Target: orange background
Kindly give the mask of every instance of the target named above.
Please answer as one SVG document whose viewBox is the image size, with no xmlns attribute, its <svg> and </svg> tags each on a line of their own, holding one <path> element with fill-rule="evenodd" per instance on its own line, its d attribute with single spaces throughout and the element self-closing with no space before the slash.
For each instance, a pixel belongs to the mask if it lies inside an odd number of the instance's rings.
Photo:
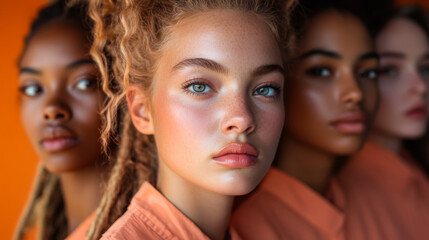
<svg viewBox="0 0 429 240">
<path fill-rule="evenodd" d="M 12 234 L 22 208 L 25 204 L 29 191 L 31 187 L 37 163 L 37 158 L 30 145 L 21 126 L 18 109 L 17 73 L 16 62 L 22 47 L 23 42 L 23 38 L 28 30 L 30 22 L 35 16 L 38 8 L 44 4 L 47 0 L 23 0 L 13 1 L 1 0 L 0 5 L 0 73 L 4 74 L 1 79 L 0 96 L 0 109 L 1 113 L 0 122 L 0 132 L 3 137 L 0 140 L 0 217 L 0 239 L 11 239 Z M 398 0 L 400 4 L 411 2 L 419 2 L 427 8 L 429 8 L 429 0 L 412 1 L 408 0 Z"/>
</svg>

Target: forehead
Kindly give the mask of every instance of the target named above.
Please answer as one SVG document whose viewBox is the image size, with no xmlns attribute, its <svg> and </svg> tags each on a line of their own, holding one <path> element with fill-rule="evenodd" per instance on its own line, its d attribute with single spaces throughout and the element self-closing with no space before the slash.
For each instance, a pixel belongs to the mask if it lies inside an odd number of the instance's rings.
<svg viewBox="0 0 429 240">
<path fill-rule="evenodd" d="M 87 37 L 81 29 L 70 23 L 62 22 L 48 24 L 38 31 L 31 39 L 24 54 L 20 66 L 40 68 L 50 65 L 65 65 L 75 60 L 89 57 L 89 49 L 90 45 Z"/>
<path fill-rule="evenodd" d="M 320 49 L 327 50 L 339 53 L 343 57 L 360 55 L 369 51 L 373 50 L 373 45 L 372 40 L 367 30 L 361 21 L 353 15 L 348 13 L 343 13 L 333 10 L 328 10 L 311 19 L 307 24 L 307 27 L 303 36 L 299 44 L 300 51 L 305 52 L 314 49 Z"/>
<path fill-rule="evenodd" d="M 385 52 L 399 52 L 408 55 L 420 56 L 422 54 L 429 52 L 429 39 L 421 28 L 411 21 L 404 18 L 399 18 L 391 21 L 380 33 L 377 38 L 377 50 L 382 53 Z"/>
<path fill-rule="evenodd" d="M 169 59 L 176 61 L 182 60 L 186 58 L 206 58 L 214 60 L 227 66 L 230 62 L 239 63 L 258 64 L 270 62 L 271 63 L 281 63 L 281 53 L 275 36 L 266 23 L 260 17 L 255 14 L 232 10 L 214 10 L 196 14 L 186 18 L 175 26 L 171 32 L 168 45 L 165 49 L 165 55 L 169 55 Z"/>
</svg>

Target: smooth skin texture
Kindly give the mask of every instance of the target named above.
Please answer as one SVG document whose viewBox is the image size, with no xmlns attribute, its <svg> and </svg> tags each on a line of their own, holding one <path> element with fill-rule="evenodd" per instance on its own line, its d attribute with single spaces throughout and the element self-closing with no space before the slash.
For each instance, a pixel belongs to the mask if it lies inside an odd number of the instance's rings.
<svg viewBox="0 0 429 240">
<path fill-rule="evenodd" d="M 149 101 L 138 87 L 132 87 L 128 92 L 128 100 L 134 124 L 143 134 L 154 134 L 159 154 L 159 166 L 157 187 L 166 198 L 195 223 L 212 239 L 224 239 L 234 196 L 246 194 L 255 188 L 269 168 L 274 156 L 283 126 L 284 112 L 282 93 L 284 78 L 281 53 L 273 33 L 262 19 L 253 14 L 229 10 L 213 10 L 188 17 L 175 26 L 167 44 L 163 50 L 153 82 L 153 92 Z M 212 157 L 229 143 L 248 143 L 255 147 L 259 154 L 255 165 L 242 168 L 233 168 L 220 165 Z"/>
<path fill-rule="evenodd" d="M 364 131 L 350 133 L 338 130 L 333 124 L 339 119 L 352 114 L 363 114 L 365 118 L 365 129 L 369 128 L 369 123 L 377 105 L 377 91 L 376 84 L 378 61 L 369 34 L 361 21 L 352 15 L 334 10 L 328 10 L 316 16 L 307 23 L 307 27 L 298 45 L 295 73 L 286 86 L 285 102 L 286 108 L 285 131 L 279 149 L 278 168 L 302 181 L 319 193 L 324 193 L 336 162 L 336 157 L 340 156 L 349 155 L 359 150 L 364 140 Z"/>
<path fill-rule="evenodd" d="M 90 44 L 85 34 L 71 23 L 67 22 L 57 22 L 48 25 L 39 30 L 30 41 L 28 46 L 19 65 L 20 70 L 19 81 L 21 94 L 20 99 L 20 108 L 22 123 L 31 142 L 38 155 L 41 162 L 48 171 L 59 176 L 69 224 L 70 232 L 95 210 L 101 198 L 101 177 L 96 166 L 102 158 L 101 147 L 99 142 L 101 122 L 99 114 L 105 96 L 97 86 L 98 69 L 91 59 L 89 53 Z"/>
<path fill-rule="evenodd" d="M 381 57 L 381 72 L 379 81 L 380 95 L 380 106 L 375 119 L 373 131 L 371 132 L 370 139 L 397 154 L 400 152 L 402 139 L 410 139 L 422 136 L 426 130 L 427 116 L 427 105 L 428 101 L 427 92 L 429 77 L 429 39 L 421 28 L 409 20 L 399 18 L 391 21 L 381 32 L 378 36 L 376 42 L 378 51 Z M 425 113 L 418 115 L 413 115 L 408 112 L 419 105 L 426 110 Z"/>
</svg>

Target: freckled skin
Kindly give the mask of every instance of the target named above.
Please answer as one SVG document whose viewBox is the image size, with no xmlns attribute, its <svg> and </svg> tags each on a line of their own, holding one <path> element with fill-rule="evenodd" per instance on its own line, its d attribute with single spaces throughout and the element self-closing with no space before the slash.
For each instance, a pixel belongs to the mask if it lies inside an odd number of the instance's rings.
<svg viewBox="0 0 429 240">
<path fill-rule="evenodd" d="M 406 112 L 416 104 L 423 102 L 428 103 L 427 92 L 427 86 L 429 79 L 428 73 L 422 75 L 419 71 L 420 67 L 429 65 L 429 59 L 423 59 L 424 55 L 429 53 L 429 40 L 423 31 L 417 25 L 410 21 L 405 19 L 395 19 L 390 22 L 381 32 L 378 36 L 376 42 L 377 46 L 377 50 L 381 55 L 381 65 L 382 73 L 379 80 L 380 94 L 380 106 L 374 122 L 373 137 L 379 137 L 383 136 L 394 139 L 416 138 L 424 134 L 426 127 L 427 117 L 418 119 L 406 115 Z M 387 53 L 398 53 L 404 56 L 400 58 L 382 56 Z M 389 73 L 386 69 L 394 70 Z"/>
<path fill-rule="evenodd" d="M 258 75 L 254 74 L 257 69 L 269 65 L 283 66 L 279 47 L 274 35 L 264 21 L 253 14 L 230 10 L 215 10 L 190 16 L 174 27 L 168 43 L 164 47 L 154 79 L 150 109 L 146 113 L 153 130 L 140 130 L 145 134 L 154 134 L 159 157 L 159 165 L 157 187 L 167 199 L 189 218 L 212 239 L 224 239 L 234 196 L 248 193 L 256 187 L 268 170 L 273 160 L 284 123 L 283 87 L 284 77 L 283 71 L 272 71 Z M 218 164 L 213 158 L 219 151 L 230 143 L 248 143 L 255 147 L 259 154 L 255 164 L 247 167 L 239 168 L 231 168 Z M 222 67 L 223 71 L 218 71 L 195 65 L 188 65 L 177 69 L 173 67 L 187 59 L 207 59 L 216 63 Z M 138 106 L 133 99 L 139 99 L 128 92 L 128 101 L 135 126 L 139 128 L 139 122 L 145 122 L 134 107 Z M 191 86 L 185 84 L 194 81 L 201 81 L 209 90 L 203 94 L 190 93 Z M 261 88 L 276 92 L 270 97 L 255 92 Z"/>
<path fill-rule="evenodd" d="M 172 37 L 171 47 L 165 51 L 155 78 L 153 109 L 155 136 L 161 162 L 177 174 L 194 184 L 225 195 L 240 195 L 251 191 L 262 178 L 272 161 L 282 127 L 283 117 L 281 99 L 270 101 L 251 95 L 253 89 L 263 82 L 272 81 L 282 84 L 283 78 L 277 73 L 254 79 L 249 78 L 251 71 L 260 65 L 276 63 L 281 65 L 281 57 L 273 35 L 265 24 L 251 15 L 242 14 L 238 17 L 226 11 L 224 20 L 213 14 L 206 16 L 196 16 L 177 27 Z M 229 169 L 218 165 L 211 160 L 212 156 L 228 143 L 238 141 L 240 136 L 256 147 L 260 155 L 260 159 L 256 165 L 247 169 Z M 198 57 L 211 59 L 228 68 L 228 74 L 222 74 L 191 67 L 174 72 L 170 69 L 180 61 L 191 57 Z M 208 78 L 218 93 L 204 99 L 187 95 L 180 85 L 184 82 L 194 77 Z M 252 125 L 256 128 L 250 134 L 243 134 L 242 130 Z M 226 131 L 225 126 L 236 126 L 236 131 Z M 240 28 L 244 25 L 250 27 Z"/>
<path fill-rule="evenodd" d="M 331 11 L 318 15 L 308 23 L 308 28 L 298 47 L 300 55 L 313 49 L 323 49 L 338 53 L 342 59 L 336 59 L 318 55 L 298 61 L 295 75 L 286 87 L 286 128 L 289 137 L 303 142 L 321 150 L 336 155 L 346 155 L 356 152 L 362 144 L 364 134 L 344 134 L 332 127 L 330 123 L 350 111 L 362 111 L 369 121 L 375 111 L 377 102 L 377 94 L 376 81 L 357 76 L 360 71 L 377 68 L 378 64 L 377 59 L 369 59 L 361 62 L 357 59 L 363 54 L 373 51 L 372 41 L 362 23 L 353 16 Z M 312 76 L 305 72 L 314 67 L 326 66 L 330 68 L 332 72 L 331 76 L 324 78 Z"/>
<path fill-rule="evenodd" d="M 19 68 L 29 68 L 39 71 L 41 74 L 21 73 L 19 78 L 20 86 L 38 85 L 43 91 L 36 96 L 28 96 L 21 94 L 21 102 L 20 109 L 22 122 L 29 138 L 42 163 L 50 172 L 59 173 L 75 171 L 96 163 L 101 157 L 101 146 L 99 142 L 101 121 L 99 116 L 104 96 L 98 89 L 93 87 L 85 91 L 77 89 L 77 83 L 83 79 L 91 79 L 95 81 L 99 72 L 94 64 L 86 64 L 70 69 L 66 68 L 72 62 L 85 59 L 90 59 L 88 38 L 82 31 L 70 24 L 51 24 L 39 30 L 31 40 L 24 54 Z M 43 148 L 40 143 L 43 138 L 43 129 L 50 125 L 59 124 L 74 132 L 79 141 L 77 145 L 64 151 L 50 152 Z M 65 114 L 65 118 L 59 119 L 51 117 L 59 113 Z M 52 116 L 46 120 L 46 115 Z"/>
</svg>

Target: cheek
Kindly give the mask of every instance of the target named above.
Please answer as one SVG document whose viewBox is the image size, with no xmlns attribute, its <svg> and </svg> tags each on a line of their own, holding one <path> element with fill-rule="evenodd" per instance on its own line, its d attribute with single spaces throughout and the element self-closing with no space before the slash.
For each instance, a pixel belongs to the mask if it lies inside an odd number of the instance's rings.
<svg viewBox="0 0 429 240">
<path fill-rule="evenodd" d="M 20 107 L 20 115 L 22 124 L 25 130 L 27 135 L 32 143 L 35 144 L 40 140 L 38 139 L 37 138 L 37 131 L 39 127 L 41 119 L 42 121 L 43 119 L 43 113 L 42 113 L 40 108 L 38 107 L 41 105 L 37 103 L 39 102 L 35 100 L 30 101 L 22 100 Z"/>
<path fill-rule="evenodd" d="M 372 118 L 374 117 L 377 110 L 377 109 L 379 98 L 378 88 L 377 87 L 376 82 L 372 81 L 362 81 L 361 86 L 363 94 L 363 111 Z"/>
<path fill-rule="evenodd" d="M 396 115 L 400 113 L 403 103 L 405 103 L 401 97 L 402 95 L 401 88 L 398 82 L 390 81 L 386 79 L 379 82 L 380 96 L 380 103 L 378 111 L 377 118 L 384 118 L 394 120 Z"/>
<path fill-rule="evenodd" d="M 82 126 L 78 126 L 78 128 L 84 130 L 81 132 L 93 135 L 97 133 L 95 137 L 99 138 L 99 131 L 101 127 L 101 118 L 100 114 L 102 107 L 103 98 L 97 95 L 88 95 L 90 96 L 84 96 L 79 98 L 75 98 L 79 101 L 74 101 L 71 106 L 73 114 L 73 121 Z"/>
<path fill-rule="evenodd" d="M 269 106 L 261 107 L 257 107 L 253 114 L 256 121 L 257 128 L 259 128 L 257 132 L 262 140 L 261 142 L 265 145 L 265 147 L 271 150 L 267 150 L 274 153 L 277 147 L 278 142 L 284 125 L 285 115 L 284 105 L 279 102 L 278 104 L 273 104 Z"/>
<path fill-rule="evenodd" d="M 335 107 L 332 103 L 332 99 L 333 93 L 328 89 L 325 91 L 321 91 L 322 88 L 318 89 L 312 89 L 311 87 L 303 86 L 296 86 L 291 92 L 291 96 L 287 99 L 286 120 L 290 124 L 289 128 L 292 130 L 306 132 L 313 133 L 314 128 L 319 128 L 318 132 L 320 132 L 320 128 L 324 128 L 327 127 L 325 123 L 329 117 L 329 112 Z"/>
<path fill-rule="evenodd" d="M 164 158 L 172 152 L 178 157 L 186 157 L 199 152 L 198 149 L 209 144 L 214 137 L 218 125 L 216 122 L 216 111 L 207 103 L 191 101 L 189 97 L 185 96 L 181 93 L 164 91 L 155 96 L 153 104 L 154 114 L 153 122 L 156 141 L 160 157 Z"/>
</svg>

